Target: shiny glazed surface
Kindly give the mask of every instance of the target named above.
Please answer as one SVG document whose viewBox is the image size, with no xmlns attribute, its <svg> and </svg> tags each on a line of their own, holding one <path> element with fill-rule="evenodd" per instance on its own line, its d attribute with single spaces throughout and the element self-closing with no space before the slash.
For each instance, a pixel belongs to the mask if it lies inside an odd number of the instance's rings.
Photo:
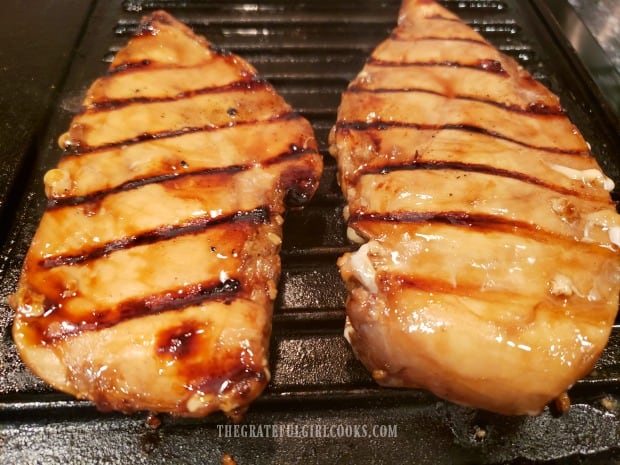
<svg viewBox="0 0 620 465">
<path fill-rule="evenodd" d="M 349 291 L 345 334 L 357 355 L 380 385 L 403 387 L 421 387 L 453 402 L 506 414 L 536 414 L 590 370 L 606 344 L 618 308 L 620 220 L 609 194 L 614 183 L 602 173 L 585 140 L 564 113 L 558 98 L 451 13 L 430 0 L 404 0 L 396 30 L 375 49 L 364 68 L 343 95 L 336 124 L 330 135 L 331 151 L 338 160 L 340 185 L 345 195 L 350 239 L 364 243 L 357 252 L 343 255 L 338 262 Z"/>
<path fill-rule="evenodd" d="M 18 290 L 9 300 L 16 314 L 12 333 L 22 359 L 34 372 L 57 389 L 95 402 L 100 409 L 125 411 L 147 410 L 199 417 L 218 409 L 237 420 L 269 382 L 268 352 L 272 312 L 280 271 L 279 255 L 285 200 L 303 203 L 314 194 L 323 167 L 312 129 L 243 58 L 221 51 L 161 10 L 144 18 L 135 36 L 117 53 L 108 73 L 90 86 L 81 110 L 59 141 L 65 152 L 57 167 L 45 175 L 45 189 L 49 202 L 26 258 Z"/>
</svg>

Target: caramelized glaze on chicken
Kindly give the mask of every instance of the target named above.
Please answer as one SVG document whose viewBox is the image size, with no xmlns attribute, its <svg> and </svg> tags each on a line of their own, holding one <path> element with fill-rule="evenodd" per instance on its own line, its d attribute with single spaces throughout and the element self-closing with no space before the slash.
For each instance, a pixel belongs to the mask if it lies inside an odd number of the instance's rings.
<svg viewBox="0 0 620 465">
<path fill-rule="evenodd" d="M 618 308 L 620 220 L 609 194 L 614 186 L 591 155 L 587 143 L 562 110 L 559 99 L 450 12 L 429 0 L 404 0 L 396 29 L 372 54 L 364 68 L 344 93 L 330 141 L 332 153 L 338 158 L 340 184 L 346 198 L 350 238 L 363 243 L 357 252 L 343 255 L 338 263 L 349 290 L 345 336 L 379 385 L 424 388 L 449 401 L 506 414 L 535 414 L 590 371 L 606 343 Z"/>
<path fill-rule="evenodd" d="M 141 22 L 137 34 L 117 53 L 108 73 L 89 87 L 83 107 L 59 142 L 65 151 L 57 167 L 45 175 L 45 189 L 49 202 L 26 258 L 18 290 L 9 300 L 16 313 L 12 334 L 22 358 L 33 371 L 57 389 L 91 401 L 104 410 L 169 412 L 187 416 L 202 416 L 218 409 L 237 419 L 269 381 L 268 353 L 272 308 L 280 272 L 279 253 L 285 200 L 301 203 L 312 197 L 323 166 L 311 127 L 241 57 L 221 52 L 165 12 L 155 12 Z"/>
</svg>

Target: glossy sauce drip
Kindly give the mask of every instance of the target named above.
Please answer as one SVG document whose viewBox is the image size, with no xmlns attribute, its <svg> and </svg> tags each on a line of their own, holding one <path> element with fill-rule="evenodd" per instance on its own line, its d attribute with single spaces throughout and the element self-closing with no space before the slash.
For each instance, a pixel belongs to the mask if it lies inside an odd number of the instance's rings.
<svg viewBox="0 0 620 465">
<path fill-rule="evenodd" d="M 497 60 L 491 59 L 485 59 L 479 61 L 479 67 L 485 71 L 500 74 L 507 74 L 501 62 Z"/>
<path fill-rule="evenodd" d="M 203 335 L 209 331 L 208 322 L 204 323 L 190 320 L 191 321 L 185 321 L 179 326 L 169 328 L 157 334 L 157 341 L 155 344 L 155 350 L 160 356 L 175 360 L 188 358 L 196 355 L 201 350 L 200 340 Z"/>
</svg>

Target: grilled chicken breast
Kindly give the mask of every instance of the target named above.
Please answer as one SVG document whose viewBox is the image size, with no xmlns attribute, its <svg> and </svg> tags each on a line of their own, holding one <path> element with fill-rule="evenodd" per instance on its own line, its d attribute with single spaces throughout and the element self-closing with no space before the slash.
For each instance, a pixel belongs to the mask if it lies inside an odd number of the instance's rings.
<svg viewBox="0 0 620 465">
<path fill-rule="evenodd" d="M 357 252 L 343 255 L 337 263 L 349 290 L 345 336 L 379 385 L 424 388 L 449 401 L 506 414 L 536 414 L 591 369 L 605 345 L 618 308 L 620 220 L 609 194 L 613 184 L 590 154 L 588 144 L 562 110 L 559 99 L 450 12 L 430 0 L 404 0 L 396 29 L 372 54 L 364 68 L 344 93 L 329 143 L 339 165 L 339 181 L 347 201 L 350 238 L 364 242 Z"/>
<path fill-rule="evenodd" d="M 9 302 L 16 312 L 12 334 L 22 358 L 35 373 L 57 389 L 93 401 L 102 410 L 169 412 L 186 416 L 201 416 L 220 409 L 236 420 L 269 381 L 268 352 L 272 311 L 280 270 L 279 253 L 285 200 L 300 203 L 309 199 L 316 189 L 323 165 L 310 124 L 300 116 L 240 57 L 218 51 L 207 41 L 164 12 L 156 12 L 142 21 L 136 35 L 117 53 L 108 73 L 88 89 L 83 108 L 59 143 L 66 150 L 57 167 L 45 174 L 45 187 L 49 202 L 27 255 L 19 287 Z"/>
</svg>

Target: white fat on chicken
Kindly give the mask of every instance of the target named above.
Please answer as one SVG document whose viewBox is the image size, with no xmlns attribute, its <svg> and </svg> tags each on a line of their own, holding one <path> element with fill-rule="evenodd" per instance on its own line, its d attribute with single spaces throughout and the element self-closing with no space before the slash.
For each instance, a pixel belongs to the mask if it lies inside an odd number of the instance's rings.
<svg viewBox="0 0 620 465">
<path fill-rule="evenodd" d="M 596 169 L 579 170 L 556 164 L 548 164 L 552 169 L 557 172 L 564 175 L 573 180 L 578 180 L 587 185 L 595 181 L 601 184 L 606 191 L 611 192 L 615 186 L 614 181 L 605 175 L 600 171 Z"/>
<path fill-rule="evenodd" d="M 593 231 L 598 228 L 599 230 L 606 231 L 609 236 L 609 241 L 620 248 L 620 224 L 613 224 L 618 222 L 618 216 L 616 215 L 611 216 L 607 211 L 600 211 L 598 212 L 593 212 L 585 216 L 586 222 L 582 240 L 585 242 L 596 242 L 592 237 Z"/>
<path fill-rule="evenodd" d="M 362 245 L 356 252 L 350 255 L 350 266 L 356 279 L 370 292 L 374 294 L 378 293 L 379 290 L 376 281 L 376 271 L 368 255 L 372 241 Z"/>
</svg>

